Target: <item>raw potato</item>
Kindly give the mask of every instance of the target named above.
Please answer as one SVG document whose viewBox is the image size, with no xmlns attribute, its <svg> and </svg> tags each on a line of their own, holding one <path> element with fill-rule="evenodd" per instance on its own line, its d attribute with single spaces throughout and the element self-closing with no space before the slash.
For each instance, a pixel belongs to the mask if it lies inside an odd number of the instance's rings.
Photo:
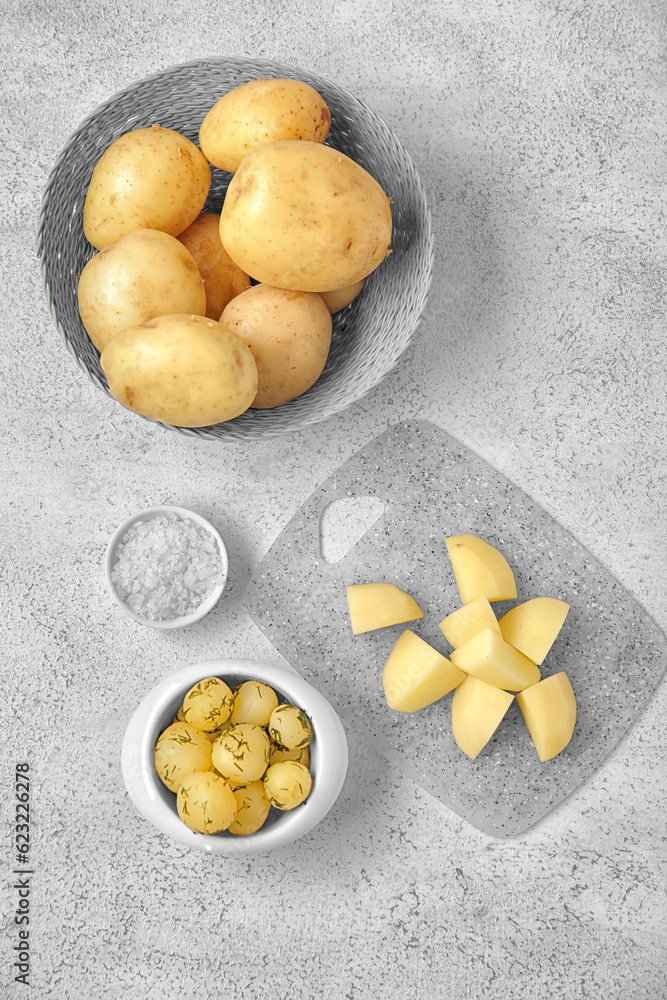
<svg viewBox="0 0 667 1000">
<path fill-rule="evenodd" d="M 517 595 L 516 585 L 512 571 L 506 559 L 497 549 L 482 539 L 472 534 L 463 534 L 447 538 L 446 543 L 462 604 L 467 604 L 484 595 L 490 602 L 516 599 Z"/>
<path fill-rule="evenodd" d="M 485 629 L 451 654 L 452 661 L 461 669 L 492 685 L 513 691 L 521 690 L 539 682 L 541 676 L 539 668 L 522 653 L 506 642 L 492 629 Z"/>
<path fill-rule="evenodd" d="M 224 681 L 216 677 L 209 677 L 198 682 L 186 693 L 179 714 L 184 720 L 203 732 L 210 733 L 219 729 L 228 722 L 232 710 L 233 700 L 232 691 Z"/>
<path fill-rule="evenodd" d="M 233 696 L 234 700 L 231 720 L 233 724 L 244 722 L 267 727 L 272 712 L 279 704 L 278 698 L 274 690 L 268 685 L 255 680 L 250 680 L 244 682 L 234 689 Z"/>
<path fill-rule="evenodd" d="M 226 305 L 236 296 L 250 287 L 250 279 L 231 259 L 222 245 L 219 234 L 219 215 L 203 211 L 191 225 L 178 236 L 179 240 L 191 254 L 198 268 L 204 283 L 206 298 L 206 306 L 205 315 L 217 321 Z"/>
<path fill-rule="evenodd" d="M 396 642 L 383 669 L 383 687 L 388 706 L 397 711 L 411 713 L 418 711 L 439 700 L 465 680 L 466 674 L 426 642 L 410 630 L 406 630 Z"/>
<path fill-rule="evenodd" d="M 135 129 L 117 138 L 105 152 L 95 166 L 87 192 L 83 212 L 83 228 L 87 239 L 97 250 L 114 243 L 133 230 L 146 228 L 160 230 L 175 237 L 192 223 L 204 206 L 211 185 L 211 174 L 208 162 L 196 145 L 176 131 L 155 124 L 148 128 Z"/>
<path fill-rule="evenodd" d="M 354 300 L 361 291 L 365 281 L 361 279 L 349 286 L 327 292 L 321 292 L 320 294 L 332 315 L 343 309 Z"/>
<path fill-rule="evenodd" d="M 170 315 L 160 317 L 122 331 L 109 342 L 102 352 L 100 363 L 107 377 L 111 394 L 125 406 L 149 418 L 176 426 L 191 427 L 206 426 L 232 419 L 248 408 L 257 391 L 257 372 L 254 359 L 249 349 L 234 333 L 215 321 L 194 315 Z"/>
<path fill-rule="evenodd" d="M 175 793 L 183 778 L 194 771 L 208 771 L 211 767 L 211 744 L 206 735 L 190 724 L 178 721 L 165 729 L 156 742 L 154 758 L 156 770 L 163 783 Z"/>
<path fill-rule="evenodd" d="M 271 805 L 280 810 L 290 810 L 303 803 L 310 793 L 312 786 L 312 776 L 304 765 L 295 761 L 283 761 L 271 765 L 266 772 L 263 779 L 265 792 Z"/>
<path fill-rule="evenodd" d="M 512 702 L 514 696 L 473 676 L 469 676 L 456 688 L 452 701 L 452 728 L 455 741 L 461 750 L 472 759 L 475 759 L 494 734 Z"/>
<path fill-rule="evenodd" d="M 490 627 L 501 636 L 501 629 L 491 605 L 486 597 L 480 597 L 449 615 L 440 623 L 440 627 L 445 637 L 454 648 L 458 648 L 481 631 Z"/>
<path fill-rule="evenodd" d="M 263 728 L 249 723 L 241 723 L 233 726 L 225 732 L 213 743 L 211 752 L 213 767 L 225 778 L 233 782 L 235 786 L 249 784 L 262 778 L 268 766 L 270 746 L 269 738 Z"/>
<path fill-rule="evenodd" d="M 308 746 L 312 738 L 312 726 L 308 717 L 300 708 L 289 704 L 281 704 L 272 711 L 268 724 L 268 729 L 271 739 L 276 746 L 286 750 L 296 750 Z"/>
<path fill-rule="evenodd" d="M 499 626 L 504 639 L 531 659 L 535 663 L 540 664 L 544 661 L 563 625 L 569 610 L 569 604 L 559 599 L 547 597 L 539 597 L 524 602 L 511 609 L 499 620 Z"/>
<path fill-rule="evenodd" d="M 279 140 L 306 140 L 324 143 L 330 127 L 330 112 L 323 98 L 310 85 L 291 79 L 258 79 L 238 86 L 219 99 L 203 120 L 199 135 L 201 150 L 212 164 L 227 172 L 235 172 L 244 156 L 252 149 L 263 143 Z"/>
<path fill-rule="evenodd" d="M 258 281 L 281 288 L 314 292 L 325 292 L 350 285 L 372 272 L 388 254 L 392 226 L 390 200 L 375 179 L 358 164 L 340 152 L 316 142 L 292 140 L 266 143 L 249 152 L 242 161 L 229 186 L 221 214 L 220 231 L 221 241 L 232 258 L 243 270 Z"/>
<path fill-rule="evenodd" d="M 257 284 L 233 299 L 225 308 L 219 321 L 238 335 L 252 352 L 258 370 L 258 391 L 251 405 L 255 408 L 270 408 L 282 405 L 300 396 L 313 385 L 323 371 L 330 349 L 332 330 L 331 316 L 320 295 L 276 288 L 265 284 Z"/>
<path fill-rule="evenodd" d="M 218 775 L 212 772 L 194 772 L 185 777 L 177 792 L 177 811 L 180 818 L 190 829 L 203 834 L 215 834 L 226 830 L 235 819 L 237 812 L 237 802 L 230 786 Z"/>
<path fill-rule="evenodd" d="M 84 267 L 78 282 L 78 305 L 83 324 L 94 345 L 101 351 L 116 334 L 129 327 L 137 326 L 157 316 L 176 313 L 204 314 L 206 307 L 206 294 L 203 281 L 192 255 L 175 237 L 153 229 L 142 229 L 130 233 L 92 258 Z"/>
<path fill-rule="evenodd" d="M 576 720 L 576 699 L 570 681 L 565 672 L 560 672 L 547 678 L 517 694 L 517 700 L 541 762 L 553 759 L 570 743 Z"/>
<path fill-rule="evenodd" d="M 352 630 L 354 635 L 405 622 L 422 618 L 424 614 L 412 597 L 394 585 L 385 583 L 373 583 L 347 586 L 347 594 Z"/>
<path fill-rule="evenodd" d="M 259 780 L 247 785 L 234 788 L 233 792 L 236 802 L 236 816 L 234 821 L 228 828 L 230 833 L 236 835 L 249 835 L 258 831 L 264 824 L 270 810 L 271 805 L 265 793 L 263 781 Z"/>
</svg>

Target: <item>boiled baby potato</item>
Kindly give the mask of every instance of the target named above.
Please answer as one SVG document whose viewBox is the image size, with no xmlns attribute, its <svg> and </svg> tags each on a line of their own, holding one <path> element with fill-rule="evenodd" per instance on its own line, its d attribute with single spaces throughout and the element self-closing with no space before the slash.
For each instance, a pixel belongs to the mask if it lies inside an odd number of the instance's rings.
<svg viewBox="0 0 667 1000">
<path fill-rule="evenodd" d="M 207 114 L 201 125 L 199 139 L 201 150 L 213 165 L 227 172 L 235 172 L 244 156 L 252 149 L 263 143 L 279 140 L 305 140 L 323 143 L 329 131 L 331 117 L 328 107 L 319 93 L 307 84 L 291 79 L 258 79 L 238 86 L 220 98 Z"/>
<path fill-rule="evenodd" d="M 247 680 L 233 690 L 233 709 L 231 715 L 232 725 L 243 722 L 263 726 L 267 726 L 272 712 L 279 704 L 278 698 L 274 690 L 267 684 L 254 680 Z"/>
<path fill-rule="evenodd" d="M 176 426 L 191 427 L 206 426 L 232 419 L 247 409 L 257 392 L 257 370 L 251 351 L 234 333 L 215 321 L 197 315 L 168 315 L 121 331 L 103 349 L 100 362 L 107 378 L 111 395 L 130 409 L 152 419 Z"/>
<path fill-rule="evenodd" d="M 385 583 L 372 583 L 348 586 L 347 594 L 352 630 L 354 635 L 421 618 L 424 614 L 412 597 L 394 585 Z"/>
<path fill-rule="evenodd" d="M 569 603 L 558 599 L 547 597 L 539 597 L 524 602 L 513 608 L 500 618 L 499 626 L 504 639 L 531 659 L 535 663 L 540 664 L 544 661 L 563 625 L 569 610 Z"/>
<path fill-rule="evenodd" d="M 177 811 L 181 820 L 193 831 L 205 834 L 215 834 L 226 830 L 234 822 L 237 812 L 237 802 L 229 784 L 218 775 L 211 771 L 191 773 L 184 778 L 177 790 Z"/>
<path fill-rule="evenodd" d="M 233 792 L 237 807 L 235 820 L 228 828 L 230 833 L 236 835 L 247 835 L 257 832 L 264 824 L 270 810 L 271 805 L 267 797 L 262 779 L 249 784 L 233 788 Z"/>
<path fill-rule="evenodd" d="M 272 764 L 265 773 L 263 780 L 265 792 L 271 805 L 280 810 L 290 810 L 301 804 L 309 796 L 312 786 L 312 777 L 307 767 L 296 761 L 287 760 Z"/>
<path fill-rule="evenodd" d="M 311 722 L 303 710 L 294 705 L 286 704 L 281 704 L 272 711 L 267 728 L 272 741 L 277 746 L 286 750 L 295 750 L 304 748 L 310 744 L 313 733 Z"/>
<path fill-rule="evenodd" d="M 516 599 L 517 595 L 516 585 L 512 571 L 507 561 L 500 551 L 476 535 L 470 534 L 463 534 L 446 538 L 446 543 L 462 604 L 467 604 L 484 595 L 490 602 Z"/>
<path fill-rule="evenodd" d="M 269 759 L 269 765 L 286 760 L 291 760 L 299 762 L 308 768 L 310 763 L 310 747 L 306 746 L 298 749 L 288 750 L 276 746 L 272 744 Z"/>
<path fill-rule="evenodd" d="M 492 737 L 514 699 L 513 695 L 474 676 L 469 676 L 455 689 L 452 701 L 452 728 L 455 741 L 461 750 L 471 759 L 475 759 Z"/>
<path fill-rule="evenodd" d="M 343 309 L 354 300 L 361 291 L 365 281 L 361 279 L 346 287 L 326 292 L 321 292 L 320 294 L 332 315 Z"/>
<path fill-rule="evenodd" d="M 454 648 L 458 648 L 481 631 L 487 628 L 493 629 L 501 636 L 501 629 L 495 614 L 487 598 L 481 597 L 458 609 L 443 620 L 439 626 L 445 637 Z"/>
<path fill-rule="evenodd" d="M 576 699 L 569 678 L 565 672 L 560 672 L 547 678 L 517 694 L 517 700 L 540 760 L 544 762 L 557 756 L 570 742 L 575 725 L 577 712 Z"/>
<path fill-rule="evenodd" d="M 406 630 L 397 640 L 384 666 L 382 679 L 385 696 L 388 706 L 397 711 L 409 713 L 416 712 L 439 700 L 465 680 L 466 674 L 426 642 L 410 630 Z"/>
<path fill-rule="evenodd" d="M 253 149 L 244 157 L 228 188 L 221 215 L 220 230 L 221 241 L 234 261 L 253 278 L 268 285 L 300 291 L 325 292 L 350 285 L 372 272 L 388 254 L 392 227 L 390 200 L 376 180 L 358 164 L 340 152 L 317 142 L 286 140 L 266 143 Z"/>
<path fill-rule="evenodd" d="M 262 727 L 248 723 L 239 723 L 227 730 L 213 743 L 211 751 L 213 767 L 225 778 L 233 782 L 235 786 L 249 784 L 262 778 L 268 766 L 270 747 L 269 737 Z"/>
<path fill-rule="evenodd" d="M 231 259 L 222 245 L 219 234 L 219 215 L 209 212 L 203 212 L 177 237 L 191 254 L 203 279 L 206 297 L 206 306 L 205 315 L 218 321 L 225 306 L 236 296 L 250 287 L 250 279 Z"/>
<path fill-rule="evenodd" d="M 84 267 L 78 282 L 78 305 L 83 324 L 94 345 L 101 351 L 118 332 L 132 326 L 136 326 L 157 316 L 175 313 L 204 314 L 206 307 L 206 294 L 203 280 L 191 253 L 174 237 L 155 229 L 141 229 L 128 234 L 93 257 Z"/>
<path fill-rule="evenodd" d="M 154 229 L 176 236 L 192 223 L 204 206 L 211 185 L 211 174 L 208 162 L 197 146 L 179 132 L 155 124 L 147 128 L 135 129 L 117 138 L 101 157 L 94 168 L 84 203 L 83 226 L 86 239 L 98 250 L 114 243 L 133 230 L 145 228 Z"/>
<path fill-rule="evenodd" d="M 209 733 L 221 729 L 229 719 L 233 704 L 233 698 L 232 691 L 224 681 L 216 677 L 209 677 L 203 679 L 190 688 L 184 698 L 179 714 L 184 720 L 202 731 Z"/>
<path fill-rule="evenodd" d="M 176 722 L 165 729 L 156 742 L 154 757 L 156 771 L 165 785 L 173 791 L 176 791 L 183 778 L 194 771 L 208 771 L 211 767 L 211 744 L 204 733 L 186 722 Z"/>
<path fill-rule="evenodd" d="M 541 676 L 539 668 L 522 653 L 508 643 L 493 629 L 485 629 L 452 652 L 451 661 L 462 670 L 492 685 L 512 691 L 519 691 L 539 682 Z"/>
<path fill-rule="evenodd" d="M 234 298 L 226 307 L 220 317 L 220 322 L 238 335 L 251 351 L 256 362 L 258 375 L 258 391 L 250 406 L 261 409 L 277 407 L 297 398 L 313 385 L 324 369 L 331 344 L 332 326 L 331 314 L 319 295 L 258 284 Z"/>
</svg>

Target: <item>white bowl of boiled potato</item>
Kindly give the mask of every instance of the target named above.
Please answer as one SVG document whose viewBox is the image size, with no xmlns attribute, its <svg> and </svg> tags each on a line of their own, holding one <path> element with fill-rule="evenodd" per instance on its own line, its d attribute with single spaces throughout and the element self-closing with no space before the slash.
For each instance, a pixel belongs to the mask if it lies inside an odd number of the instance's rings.
<svg viewBox="0 0 667 1000">
<path fill-rule="evenodd" d="M 348 753 L 346 737 L 340 718 L 324 696 L 298 675 L 273 665 L 254 661 L 229 659 L 193 664 L 172 674 L 146 694 L 128 724 L 122 747 L 122 774 L 129 796 L 140 813 L 161 832 L 186 846 L 220 855 L 244 855 L 264 852 L 287 845 L 313 829 L 327 815 L 341 791 L 347 771 Z M 258 700 L 266 703 L 266 724 L 257 718 Z M 246 717 L 257 719 L 262 725 L 245 722 Z M 290 752 L 280 741 L 298 748 Z"/>
</svg>

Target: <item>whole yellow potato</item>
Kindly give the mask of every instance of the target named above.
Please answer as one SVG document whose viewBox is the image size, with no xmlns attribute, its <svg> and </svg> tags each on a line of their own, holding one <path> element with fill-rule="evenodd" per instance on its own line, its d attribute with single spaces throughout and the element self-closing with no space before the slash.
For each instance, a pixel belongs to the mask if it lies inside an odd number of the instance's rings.
<svg viewBox="0 0 667 1000">
<path fill-rule="evenodd" d="M 204 283 L 206 298 L 206 316 L 218 320 L 225 306 L 236 296 L 250 287 L 250 279 L 229 256 L 222 245 L 219 233 L 219 215 L 208 212 L 201 213 L 191 225 L 177 237 L 191 254 L 196 263 Z"/>
<path fill-rule="evenodd" d="M 78 305 L 83 324 L 94 345 L 101 351 L 116 334 L 125 328 L 138 325 L 159 315 L 178 313 L 204 314 L 206 307 L 206 294 L 203 281 L 193 257 L 176 238 L 158 230 L 142 229 L 129 233 L 94 256 L 84 267 L 78 282 Z"/>
<path fill-rule="evenodd" d="M 267 770 L 263 779 L 265 793 L 271 805 L 280 810 L 290 810 L 301 804 L 308 796 L 312 788 L 312 777 L 307 767 L 301 763 L 291 760 L 286 760 L 272 764 Z"/>
<path fill-rule="evenodd" d="M 247 680 L 233 690 L 233 707 L 230 718 L 233 724 L 244 722 L 262 726 L 267 725 L 272 712 L 279 704 L 275 691 L 267 684 L 254 680 Z"/>
<path fill-rule="evenodd" d="M 257 391 L 257 368 L 250 350 L 236 334 L 220 324 L 201 316 L 180 314 L 158 317 L 143 324 L 125 329 L 116 335 L 101 352 L 100 364 L 107 377 L 111 395 L 130 409 L 152 419 L 176 426 L 191 427 L 206 426 L 232 419 L 248 408 Z"/>
<path fill-rule="evenodd" d="M 211 751 L 213 767 L 225 778 L 231 781 L 235 787 L 252 783 L 262 778 L 268 766 L 270 747 L 269 737 L 262 727 L 248 723 L 240 723 L 233 726 L 225 732 L 212 744 Z"/>
<path fill-rule="evenodd" d="M 199 139 L 201 150 L 212 164 L 228 172 L 235 172 L 244 156 L 259 144 L 279 140 L 305 140 L 323 143 L 328 134 L 331 118 L 328 107 L 319 93 L 307 84 L 291 79 L 260 79 L 243 84 L 230 91 L 218 100 L 205 117 L 200 128 Z"/>
<path fill-rule="evenodd" d="M 213 772 L 193 772 L 184 778 L 177 790 L 177 811 L 180 818 L 188 827 L 196 832 L 212 835 L 226 830 L 235 820 L 237 809 L 236 799 L 228 783 Z"/>
<path fill-rule="evenodd" d="M 272 744 L 269 760 L 269 765 L 282 761 L 289 760 L 296 761 L 309 768 L 310 760 L 310 747 L 306 746 L 302 748 L 287 750 L 276 746 Z"/>
<path fill-rule="evenodd" d="M 194 143 L 177 131 L 155 124 L 147 128 L 135 129 L 117 138 L 102 155 L 94 168 L 84 203 L 83 228 L 87 239 L 97 250 L 116 242 L 130 231 L 142 228 L 157 229 L 176 237 L 195 219 L 204 206 L 211 185 L 211 171 L 206 158 Z"/>
<path fill-rule="evenodd" d="M 222 244 L 235 262 L 256 281 L 283 288 L 314 292 L 324 292 L 350 285 L 372 272 L 388 254 L 392 229 L 390 200 L 376 180 L 356 162 L 338 151 L 316 142 L 286 140 L 263 144 L 250 151 L 244 158 L 229 185 L 221 213 L 220 234 Z"/>
<path fill-rule="evenodd" d="M 300 749 L 310 744 L 313 734 L 312 725 L 308 717 L 303 710 L 296 706 L 289 704 L 281 704 L 272 711 L 267 727 L 272 741 L 276 746 L 286 750 L 293 750 Z"/>
<path fill-rule="evenodd" d="M 295 291 L 259 283 L 239 295 L 226 306 L 219 321 L 238 335 L 251 351 L 256 362 L 258 375 L 258 389 L 251 406 L 255 408 L 270 408 L 282 405 L 300 396 L 315 383 L 325 366 L 331 344 L 332 326 L 331 314 L 319 294 Z"/>
<path fill-rule="evenodd" d="M 185 776 L 195 771 L 208 771 L 211 767 L 211 743 L 202 732 L 185 722 L 176 722 L 165 729 L 156 742 L 154 757 L 156 771 L 165 785 L 173 791 L 177 791 L 179 785 Z"/>
<path fill-rule="evenodd" d="M 263 826 L 270 810 L 270 804 L 264 789 L 263 781 L 261 779 L 246 785 L 233 788 L 233 792 L 237 808 L 235 820 L 229 827 L 229 832 L 235 835 L 248 835 L 256 832 Z"/>
<path fill-rule="evenodd" d="M 202 731 L 209 733 L 221 729 L 230 718 L 233 705 L 233 698 L 232 691 L 224 681 L 216 677 L 208 677 L 199 681 L 189 689 L 184 698 L 180 711 L 181 716 L 184 720 Z"/>
<path fill-rule="evenodd" d="M 361 291 L 365 282 L 361 279 L 349 286 L 326 292 L 321 292 L 320 294 L 332 315 L 339 311 L 352 302 Z"/>
</svg>

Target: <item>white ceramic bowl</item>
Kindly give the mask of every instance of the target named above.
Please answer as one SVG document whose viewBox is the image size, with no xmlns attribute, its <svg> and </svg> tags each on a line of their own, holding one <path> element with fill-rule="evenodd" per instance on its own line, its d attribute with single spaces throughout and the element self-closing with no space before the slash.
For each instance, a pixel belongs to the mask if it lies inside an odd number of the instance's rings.
<svg viewBox="0 0 667 1000">
<path fill-rule="evenodd" d="M 122 750 L 122 774 L 130 797 L 141 814 L 163 833 L 186 846 L 220 855 L 245 855 L 265 852 L 291 843 L 315 827 L 326 815 L 334 804 L 342 788 L 347 771 L 348 759 L 347 741 L 341 721 L 333 708 L 320 692 L 298 675 L 276 666 L 252 661 L 231 659 L 204 662 L 189 666 L 169 676 L 149 692 L 135 711 L 126 730 Z M 184 825 L 176 812 L 176 796 L 160 780 L 154 767 L 154 748 L 159 735 L 172 722 L 185 694 L 195 683 L 208 676 L 220 676 L 232 688 L 246 680 L 256 679 L 272 686 L 280 699 L 298 705 L 310 717 L 313 728 L 309 769 L 314 780 L 311 793 L 304 803 L 292 810 L 283 812 L 272 808 L 263 827 L 254 834 L 239 836 L 225 832 L 214 835 L 198 834 Z"/>
<path fill-rule="evenodd" d="M 127 614 L 139 623 L 159 629 L 172 629 L 189 625 L 203 618 L 216 604 L 223 592 L 228 577 L 228 558 L 226 548 L 220 534 L 205 518 L 193 511 L 177 506 L 164 505 L 144 509 L 125 520 L 114 533 L 108 545 L 105 560 L 105 568 L 107 583 L 114 599 Z M 120 597 L 111 575 L 117 559 L 117 549 L 129 529 L 138 522 L 145 521 L 168 514 L 174 514 L 181 518 L 189 518 L 205 529 L 213 536 L 220 555 L 223 576 L 222 581 L 193 614 L 165 620 L 150 620 L 138 614 Z"/>
</svg>

